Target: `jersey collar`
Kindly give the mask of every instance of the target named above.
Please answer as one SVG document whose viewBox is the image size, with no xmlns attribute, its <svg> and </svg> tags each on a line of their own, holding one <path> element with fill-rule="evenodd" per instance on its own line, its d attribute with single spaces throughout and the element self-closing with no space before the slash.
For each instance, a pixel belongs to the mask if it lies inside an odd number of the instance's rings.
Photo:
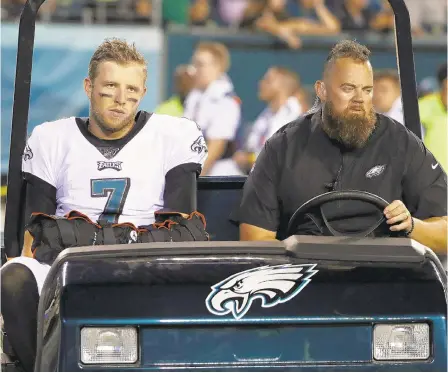
<svg viewBox="0 0 448 373">
<path fill-rule="evenodd" d="M 136 115 L 135 120 L 135 124 L 131 130 L 123 138 L 111 140 L 100 139 L 92 134 L 88 129 L 89 123 L 89 118 L 83 118 L 77 117 L 75 120 L 81 133 L 86 139 L 88 141 L 99 150 L 102 155 L 109 159 L 113 158 L 117 153 L 139 133 L 148 121 L 152 114 L 145 111 L 139 111 Z"/>
</svg>

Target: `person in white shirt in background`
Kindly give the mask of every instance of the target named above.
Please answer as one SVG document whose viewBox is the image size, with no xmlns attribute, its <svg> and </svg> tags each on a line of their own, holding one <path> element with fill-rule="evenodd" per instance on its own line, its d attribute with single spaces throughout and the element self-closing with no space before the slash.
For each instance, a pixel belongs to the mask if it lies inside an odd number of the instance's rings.
<svg viewBox="0 0 448 373">
<path fill-rule="evenodd" d="M 272 66 L 266 73 L 259 83 L 259 99 L 265 102 L 267 106 L 256 119 L 249 133 L 244 149 L 238 151 L 234 154 L 233 159 L 239 170 L 239 174 L 247 174 L 252 167 L 265 142 L 277 131 L 286 124 L 298 118 L 304 111 L 298 99 L 297 93 L 300 89 L 300 80 L 298 75 L 294 72 L 286 68 L 278 66 Z"/>
<path fill-rule="evenodd" d="M 404 124 L 400 82 L 398 74 L 395 70 L 389 69 L 379 70 L 375 72 L 374 77 L 373 104 L 376 111 L 389 117 L 403 124 Z"/>
<path fill-rule="evenodd" d="M 193 55 L 192 62 L 194 69 L 195 88 L 190 92 L 186 99 L 184 116 L 196 122 L 203 132 L 208 149 L 208 156 L 201 175 L 206 176 L 227 175 L 232 174 L 230 165 L 231 161 L 232 148 L 240 122 L 241 112 L 241 101 L 235 93 L 232 82 L 227 74 L 230 67 L 230 56 L 228 50 L 223 44 L 214 42 L 203 42 L 198 44 Z"/>
</svg>

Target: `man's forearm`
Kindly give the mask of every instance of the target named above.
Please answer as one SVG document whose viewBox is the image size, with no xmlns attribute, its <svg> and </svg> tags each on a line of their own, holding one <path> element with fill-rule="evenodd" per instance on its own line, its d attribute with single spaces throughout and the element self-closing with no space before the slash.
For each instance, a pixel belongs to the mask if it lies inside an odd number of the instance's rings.
<svg viewBox="0 0 448 373">
<path fill-rule="evenodd" d="M 438 254 L 447 254 L 447 246 L 448 224 L 448 220 L 446 216 L 444 217 L 437 217 L 424 220 L 421 220 L 414 218 L 414 230 L 409 237 L 424 245 L 428 247 Z"/>
<path fill-rule="evenodd" d="M 267 230 L 250 224 L 241 223 L 239 228 L 240 232 L 240 241 L 276 241 L 276 232 Z"/>
<path fill-rule="evenodd" d="M 28 257 L 33 258 L 32 248 L 32 244 L 34 239 L 32 235 L 30 234 L 28 230 L 26 230 L 24 234 L 24 242 L 21 255 L 24 256 Z"/>
<path fill-rule="evenodd" d="M 341 26 L 340 21 L 331 13 L 324 3 L 323 3 L 315 7 L 316 13 L 321 22 L 332 31 L 336 32 L 340 32 Z"/>
</svg>

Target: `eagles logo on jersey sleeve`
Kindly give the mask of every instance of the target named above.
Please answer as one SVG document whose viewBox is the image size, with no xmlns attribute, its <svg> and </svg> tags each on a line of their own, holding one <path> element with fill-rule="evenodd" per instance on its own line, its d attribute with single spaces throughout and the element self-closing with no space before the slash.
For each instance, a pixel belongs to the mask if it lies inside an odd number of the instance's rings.
<svg viewBox="0 0 448 373">
<path fill-rule="evenodd" d="M 167 164 L 168 164 L 166 172 L 175 167 L 182 164 L 194 163 L 203 166 L 208 153 L 206 142 L 199 126 L 195 122 L 185 118 L 172 118 L 170 129 L 169 138 L 170 149 L 167 158 Z"/>
<path fill-rule="evenodd" d="M 208 152 L 207 146 L 204 138 L 201 134 L 193 143 L 190 148 L 193 152 L 197 152 L 199 154 Z"/>
<path fill-rule="evenodd" d="M 49 154 L 51 144 L 45 145 L 50 141 L 44 136 L 42 136 L 42 126 L 37 126 L 32 132 L 32 133 L 28 140 L 23 153 L 22 164 L 22 171 L 33 175 L 53 186 L 56 186 L 55 176 L 55 170 L 53 170 L 53 163 L 50 158 Z"/>
</svg>

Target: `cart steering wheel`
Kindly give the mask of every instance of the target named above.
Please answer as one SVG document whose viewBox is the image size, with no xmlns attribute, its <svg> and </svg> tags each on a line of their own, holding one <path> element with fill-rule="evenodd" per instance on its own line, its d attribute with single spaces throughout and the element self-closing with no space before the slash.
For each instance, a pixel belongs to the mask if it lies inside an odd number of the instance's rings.
<svg viewBox="0 0 448 373">
<path fill-rule="evenodd" d="M 355 190 L 348 190 L 346 191 L 333 191 L 319 195 L 309 200 L 298 208 L 291 217 L 288 224 L 287 235 L 288 236 L 294 235 L 298 225 L 305 215 L 315 208 L 320 208 L 320 213 L 324 222 L 330 233 L 334 236 L 345 236 L 366 237 L 376 230 L 385 220 L 383 213 L 383 211 L 389 204 L 386 200 L 374 194 L 368 192 Z M 382 217 L 373 225 L 364 231 L 353 233 L 346 233 L 340 232 L 331 227 L 322 210 L 322 206 L 326 203 L 343 200 L 348 200 L 365 202 L 374 205 L 382 213 Z"/>
</svg>

